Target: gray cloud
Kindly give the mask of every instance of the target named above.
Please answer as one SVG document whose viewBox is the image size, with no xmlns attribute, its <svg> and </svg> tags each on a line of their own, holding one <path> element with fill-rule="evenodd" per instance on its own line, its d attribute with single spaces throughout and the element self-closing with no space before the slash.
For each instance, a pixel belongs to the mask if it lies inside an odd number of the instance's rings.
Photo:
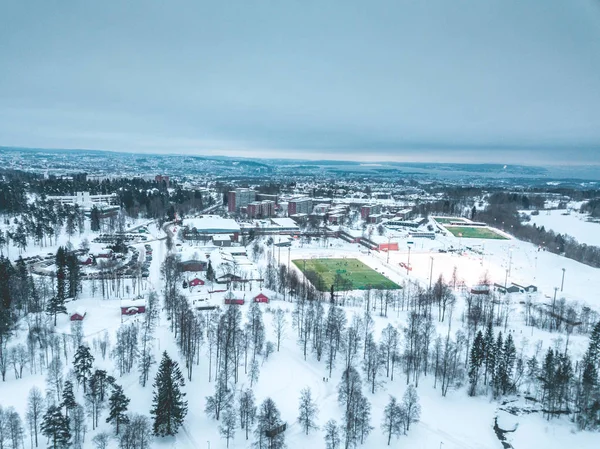
<svg viewBox="0 0 600 449">
<path fill-rule="evenodd" d="M 428 158 L 489 160 L 505 149 L 505 155 L 549 162 L 597 161 L 600 138 L 600 8 L 596 0 L 481 0 L 309 1 L 243 0 L 224 2 L 192 0 L 158 1 L 7 1 L 0 4 L 0 145 L 11 145 L 222 154 L 336 157 L 393 159 Z"/>
</svg>

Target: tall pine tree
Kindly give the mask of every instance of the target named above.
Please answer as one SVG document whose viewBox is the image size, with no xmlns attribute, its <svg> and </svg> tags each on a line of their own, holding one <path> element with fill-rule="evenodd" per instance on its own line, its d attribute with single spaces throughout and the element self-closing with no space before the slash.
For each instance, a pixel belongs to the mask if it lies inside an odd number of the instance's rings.
<svg viewBox="0 0 600 449">
<path fill-rule="evenodd" d="M 469 372 L 468 371 L 470 385 L 469 390 L 469 396 L 475 396 L 480 375 L 480 370 L 484 362 L 485 356 L 485 344 L 483 334 L 479 331 L 478 331 L 471 349 L 470 357 Z"/>
<path fill-rule="evenodd" d="M 112 393 L 109 399 L 109 415 L 106 420 L 107 423 L 113 423 L 115 426 L 115 432 L 117 436 L 119 433 L 120 425 L 129 423 L 129 418 L 126 413 L 130 399 L 126 397 L 121 386 L 117 384 L 114 384 Z"/>
<path fill-rule="evenodd" d="M 100 231 L 100 213 L 97 207 L 93 206 L 91 210 L 90 217 L 90 227 L 92 231 L 96 232 Z"/>
<path fill-rule="evenodd" d="M 62 415 L 59 406 L 51 405 L 46 412 L 43 417 L 41 425 L 41 433 L 49 439 L 49 448 L 56 449 L 67 449 L 70 445 L 70 440 L 71 436 L 69 422 L 68 418 Z"/>
<path fill-rule="evenodd" d="M 78 405 L 75 399 L 73 388 L 73 384 L 70 380 L 66 380 L 64 384 L 62 399 L 60 406 L 65 408 L 65 416 L 68 417 L 69 411 L 74 409 Z"/>
<path fill-rule="evenodd" d="M 154 417 L 153 430 L 154 435 L 159 436 L 168 436 L 175 435 L 183 422 L 187 412 L 187 401 L 184 400 L 185 394 L 180 390 L 185 384 L 184 379 L 177 363 L 171 359 L 165 350 L 153 385 L 154 389 L 153 406 L 150 413 Z"/>
<path fill-rule="evenodd" d="M 492 320 L 489 320 L 488 326 L 487 326 L 484 338 L 484 348 L 485 356 L 484 363 L 485 367 L 484 376 L 484 384 L 488 385 L 488 379 L 492 379 L 495 368 L 496 360 L 496 353 L 495 349 L 494 336 L 492 324 Z"/>
<path fill-rule="evenodd" d="M 70 252 L 66 258 L 66 266 L 68 285 L 67 291 L 70 298 L 76 298 L 78 295 L 81 283 L 81 271 L 79 261 L 77 256 L 75 252 Z"/>
<path fill-rule="evenodd" d="M 213 269 L 211 261 L 209 259 L 206 272 L 206 276 L 207 280 L 212 281 L 214 281 L 215 277 L 214 269 Z"/>
<path fill-rule="evenodd" d="M 57 268 L 56 275 L 56 294 L 49 299 L 47 306 L 47 312 L 54 317 L 54 327 L 57 323 L 57 314 L 62 313 L 67 314 L 65 303 L 67 291 L 66 290 L 66 254 L 63 247 L 59 247 L 56 254 L 56 264 Z"/>
<path fill-rule="evenodd" d="M 85 345 L 80 345 L 75 354 L 73 363 L 74 367 L 74 371 L 79 384 L 83 384 L 84 390 L 84 395 L 86 392 L 87 381 L 91 375 L 94 359 L 94 358 L 90 351 L 89 347 Z"/>
</svg>

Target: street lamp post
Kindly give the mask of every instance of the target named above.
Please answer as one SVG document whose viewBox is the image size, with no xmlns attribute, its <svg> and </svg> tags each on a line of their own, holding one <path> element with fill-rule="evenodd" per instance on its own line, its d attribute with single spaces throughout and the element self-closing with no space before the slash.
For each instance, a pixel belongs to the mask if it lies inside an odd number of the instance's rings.
<svg viewBox="0 0 600 449">
<path fill-rule="evenodd" d="M 564 283 L 565 273 L 566 269 L 564 268 L 562 268 L 562 273 L 563 271 L 562 275 L 561 288 L 561 292 L 563 292 Z"/>
</svg>

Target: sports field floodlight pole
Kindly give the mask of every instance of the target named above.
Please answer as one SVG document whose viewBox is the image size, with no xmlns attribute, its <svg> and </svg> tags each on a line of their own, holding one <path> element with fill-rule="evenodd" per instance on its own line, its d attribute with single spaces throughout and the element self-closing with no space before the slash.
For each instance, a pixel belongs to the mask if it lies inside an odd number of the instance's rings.
<svg viewBox="0 0 600 449">
<path fill-rule="evenodd" d="M 431 263 L 430 264 L 430 269 L 429 286 L 429 290 L 431 291 L 432 282 L 432 278 L 433 262 L 434 261 L 433 256 L 430 256 Z"/>
<path fill-rule="evenodd" d="M 407 274 L 408 276 L 409 274 L 410 260 L 410 256 L 411 248 L 412 247 L 408 246 L 408 259 L 406 268 Z"/>
<path fill-rule="evenodd" d="M 555 312 L 555 307 L 556 297 L 558 289 L 558 287 L 554 287 L 554 294 L 552 306 L 552 312 L 553 316 Z M 553 327 L 552 325 L 552 321 L 550 322 L 551 326 L 551 331 Z"/>
<path fill-rule="evenodd" d="M 390 246 L 391 236 L 388 236 L 388 240 L 387 255 L 387 264 L 389 264 L 389 260 Z"/>
<path fill-rule="evenodd" d="M 562 268 L 562 273 L 563 271 L 562 275 L 561 288 L 561 292 L 563 292 L 564 282 L 565 273 L 566 269 L 564 268 Z"/>
</svg>

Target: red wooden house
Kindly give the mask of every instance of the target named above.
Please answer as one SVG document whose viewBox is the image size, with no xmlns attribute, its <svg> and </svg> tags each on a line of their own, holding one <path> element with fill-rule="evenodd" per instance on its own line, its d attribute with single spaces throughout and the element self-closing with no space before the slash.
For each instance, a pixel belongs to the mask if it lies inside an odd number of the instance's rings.
<svg viewBox="0 0 600 449">
<path fill-rule="evenodd" d="M 85 318 L 86 314 L 86 310 L 82 308 L 78 309 L 70 316 L 70 321 L 81 321 Z"/>
<path fill-rule="evenodd" d="M 255 297 L 254 298 L 254 302 L 263 303 L 267 303 L 269 302 L 269 298 L 265 295 L 262 292 Z"/>
<path fill-rule="evenodd" d="M 79 263 L 82 265 L 91 265 L 93 264 L 93 260 L 92 257 L 88 256 L 82 256 L 80 257 L 79 258 Z"/>
<path fill-rule="evenodd" d="M 224 303 L 227 304 L 231 304 L 242 305 L 245 303 L 245 299 L 235 298 L 233 293 L 230 291 L 231 292 L 227 293 L 224 299 Z"/>
<path fill-rule="evenodd" d="M 102 250 L 98 252 L 95 256 L 97 258 L 111 258 L 113 254 L 113 251 L 110 249 L 102 249 Z"/>
<path fill-rule="evenodd" d="M 200 285 L 204 285 L 205 283 L 204 281 L 198 278 L 195 278 L 190 281 L 189 282 L 189 286 L 192 287 L 198 286 Z"/>
<path fill-rule="evenodd" d="M 145 313 L 145 301 L 140 299 L 141 300 L 122 300 L 120 305 L 121 311 L 121 315 L 133 315 L 141 313 Z"/>
</svg>

